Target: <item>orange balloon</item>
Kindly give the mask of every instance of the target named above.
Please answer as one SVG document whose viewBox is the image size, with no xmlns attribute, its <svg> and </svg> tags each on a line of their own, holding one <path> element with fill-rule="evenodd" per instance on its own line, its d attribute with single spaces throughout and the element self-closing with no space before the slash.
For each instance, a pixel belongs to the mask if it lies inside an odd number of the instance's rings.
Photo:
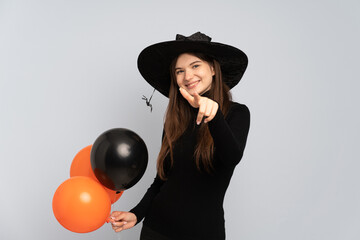
<svg viewBox="0 0 360 240">
<path fill-rule="evenodd" d="M 101 227 L 106 221 L 109 216 L 111 209 L 111 203 L 107 194 L 103 187 L 97 182 L 87 177 L 77 176 L 66 180 L 58 187 L 53 197 L 52 205 L 54 214 L 59 223 L 65 228 L 73 232 L 84 233 L 93 231 Z"/>
<path fill-rule="evenodd" d="M 111 204 L 115 203 L 122 195 L 124 191 L 118 192 L 114 191 L 103 186 L 108 195 L 111 202 Z"/>
<path fill-rule="evenodd" d="M 72 162 L 70 169 L 70 177 L 79 176 L 83 176 L 88 177 L 96 181 L 103 186 L 105 190 L 109 196 L 111 203 L 112 204 L 116 202 L 121 196 L 124 192 L 117 193 L 117 192 L 107 188 L 100 183 L 96 177 L 92 169 L 91 165 L 90 156 L 92 144 L 80 150 L 75 156 Z"/>
</svg>

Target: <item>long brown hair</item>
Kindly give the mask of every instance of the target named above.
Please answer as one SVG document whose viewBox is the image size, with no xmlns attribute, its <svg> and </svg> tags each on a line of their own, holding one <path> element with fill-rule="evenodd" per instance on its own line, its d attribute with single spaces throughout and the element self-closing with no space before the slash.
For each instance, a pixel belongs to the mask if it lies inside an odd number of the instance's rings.
<svg viewBox="0 0 360 240">
<path fill-rule="evenodd" d="M 164 126 L 164 134 L 162 144 L 157 161 L 157 171 L 161 179 L 166 180 L 166 173 L 164 167 L 165 158 L 169 153 L 171 161 L 169 167 L 173 166 L 173 147 L 175 142 L 185 131 L 191 123 L 193 112 L 189 103 L 183 97 L 180 93 L 175 74 L 175 65 L 177 61 L 175 57 L 170 67 L 170 72 L 171 80 L 169 94 L 169 101 L 165 117 Z M 215 74 L 212 81 L 210 90 L 208 91 L 207 96 L 219 104 L 219 108 L 226 117 L 226 115 L 230 107 L 231 95 L 229 87 L 222 81 L 222 77 L 220 65 L 217 61 L 201 53 L 188 53 L 199 58 L 207 63 L 214 68 Z M 199 171 L 203 169 L 210 174 L 213 168 L 212 161 L 214 150 L 214 143 L 207 124 L 201 124 L 197 136 L 197 143 L 194 154 L 196 165 Z"/>
</svg>

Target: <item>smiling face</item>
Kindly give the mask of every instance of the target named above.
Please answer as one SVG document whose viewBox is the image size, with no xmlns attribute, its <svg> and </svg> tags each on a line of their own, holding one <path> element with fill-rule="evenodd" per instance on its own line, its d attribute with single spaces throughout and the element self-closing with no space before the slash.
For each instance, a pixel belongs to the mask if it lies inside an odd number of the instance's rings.
<svg viewBox="0 0 360 240">
<path fill-rule="evenodd" d="M 195 56 L 188 53 L 184 53 L 179 56 L 176 62 L 175 69 L 175 73 L 176 79 L 178 86 L 188 91 L 192 96 L 195 91 L 200 95 L 208 91 L 211 87 L 212 81 L 215 74 L 214 68 L 207 62 Z"/>
</svg>

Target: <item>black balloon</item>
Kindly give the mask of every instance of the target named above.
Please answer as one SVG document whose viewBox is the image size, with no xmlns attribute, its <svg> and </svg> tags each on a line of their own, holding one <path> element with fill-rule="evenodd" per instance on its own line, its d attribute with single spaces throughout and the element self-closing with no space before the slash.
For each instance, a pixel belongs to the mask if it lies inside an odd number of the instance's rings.
<svg viewBox="0 0 360 240">
<path fill-rule="evenodd" d="M 122 191 L 130 188 L 136 184 L 142 177 L 146 169 L 148 161 L 148 152 L 144 141 L 133 131 L 123 128 L 114 128 L 102 133 L 95 141 L 91 150 L 91 165 L 95 175 L 102 185 L 115 191 Z"/>
</svg>

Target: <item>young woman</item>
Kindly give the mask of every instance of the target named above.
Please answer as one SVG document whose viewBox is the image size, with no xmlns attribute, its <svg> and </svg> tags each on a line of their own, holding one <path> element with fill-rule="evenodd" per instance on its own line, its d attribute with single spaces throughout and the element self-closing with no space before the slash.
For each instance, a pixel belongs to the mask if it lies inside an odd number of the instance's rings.
<svg viewBox="0 0 360 240">
<path fill-rule="evenodd" d="M 240 80 L 247 66 L 247 57 L 240 49 L 224 44 L 211 42 L 211 38 L 199 32 L 187 37 L 177 35 L 176 40 L 155 44 L 148 47 L 141 52 L 138 59 L 138 68 L 143 77 L 156 89 L 169 98 L 169 102 L 165 119 L 162 143 L 157 162 L 157 174 L 152 184 L 138 205 L 128 212 L 115 211 L 111 215 L 111 223 L 114 230 L 118 232 L 132 227 L 144 219 L 140 239 L 145 240 L 155 239 L 160 240 L 194 239 L 219 240 L 225 239 L 225 224 L 223 206 L 224 196 L 236 165 L 240 162 L 246 143 L 250 121 L 250 114 L 248 109 L 245 105 L 237 103 L 231 101 L 230 88 L 234 87 Z"/>
</svg>

